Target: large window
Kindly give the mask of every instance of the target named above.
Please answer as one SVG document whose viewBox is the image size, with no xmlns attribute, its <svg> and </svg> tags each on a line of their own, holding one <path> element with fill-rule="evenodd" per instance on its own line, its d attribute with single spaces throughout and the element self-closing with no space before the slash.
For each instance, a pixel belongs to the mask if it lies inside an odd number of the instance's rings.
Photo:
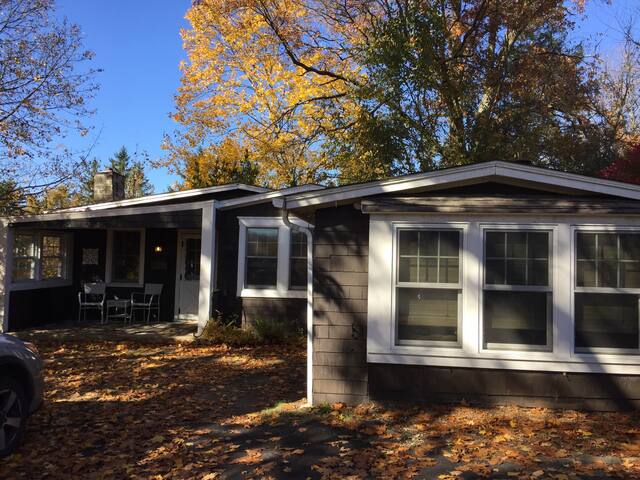
<svg viewBox="0 0 640 480">
<path fill-rule="evenodd" d="M 18 232 L 14 235 L 13 246 L 12 271 L 12 282 L 16 284 L 25 284 L 44 281 L 66 280 L 68 267 L 68 237 L 64 234 L 52 232 Z"/>
<path fill-rule="evenodd" d="M 583 232 L 579 231 L 576 234 L 576 276 L 575 309 L 575 347 L 577 351 L 582 352 L 609 350 L 638 350 L 640 346 L 639 311 L 640 279 L 640 233 Z"/>
<path fill-rule="evenodd" d="M 254 288 L 277 287 L 278 250 L 278 228 L 247 228 L 245 285 Z"/>
<path fill-rule="evenodd" d="M 110 283 L 138 284 L 142 282 L 142 246 L 141 232 L 137 230 L 110 231 L 111 237 L 111 270 Z"/>
<path fill-rule="evenodd" d="M 551 288 L 550 249 L 551 233 L 544 231 L 495 231 L 487 230 L 485 234 L 485 265 L 483 305 L 484 341 L 485 348 L 544 349 L 550 349 L 552 333 L 551 311 L 552 297 Z"/>
<path fill-rule="evenodd" d="M 291 232 L 290 245 L 290 274 L 289 276 L 290 288 L 295 289 L 305 289 L 307 285 L 307 235 L 303 232 L 295 230 Z"/>
<path fill-rule="evenodd" d="M 460 261 L 461 233 L 457 230 L 423 230 L 398 230 L 398 252 L 396 290 L 397 344 L 459 344 L 461 281 L 460 280 Z"/>
</svg>

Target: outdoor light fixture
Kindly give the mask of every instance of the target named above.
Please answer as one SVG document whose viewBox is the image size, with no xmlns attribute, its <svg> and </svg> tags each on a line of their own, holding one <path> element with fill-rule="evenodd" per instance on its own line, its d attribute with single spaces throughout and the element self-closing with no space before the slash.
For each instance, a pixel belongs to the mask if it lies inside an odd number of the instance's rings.
<svg viewBox="0 0 640 480">
<path fill-rule="evenodd" d="M 162 253 L 163 251 L 163 247 L 160 245 L 156 245 L 154 248 L 154 252 L 157 253 Z"/>
</svg>

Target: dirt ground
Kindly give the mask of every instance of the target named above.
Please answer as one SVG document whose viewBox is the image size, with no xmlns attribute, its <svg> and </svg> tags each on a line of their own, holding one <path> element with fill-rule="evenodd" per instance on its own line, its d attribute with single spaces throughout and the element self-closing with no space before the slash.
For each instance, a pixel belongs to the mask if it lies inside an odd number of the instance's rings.
<svg viewBox="0 0 640 480">
<path fill-rule="evenodd" d="M 305 404 L 305 362 L 303 346 L 238 348 L 169 343 L 160 345 L 112 341 L 79 341 L 62 339 L 38 342 L 46 364 L 46 405 L 32 417 L 20 452 L 0 463 L 0 478 L 165 479 L 272 478 L 311 479 L 420 478 L 424 479 L 485 478 L 562 479 L 579 478 L 640 478 L 640 415 L 621 413 L 584 413 L 512 407 L 474 408 L 462 405 L 383 406 L 371 404 L 352 408 L 339 404 L 308 408 Z"/>
</svg>

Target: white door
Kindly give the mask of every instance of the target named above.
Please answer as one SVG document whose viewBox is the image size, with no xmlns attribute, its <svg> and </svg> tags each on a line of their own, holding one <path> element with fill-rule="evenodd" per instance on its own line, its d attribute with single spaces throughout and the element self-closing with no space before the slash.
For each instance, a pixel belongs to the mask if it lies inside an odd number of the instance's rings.
<svg viewBox="0 0 640 480">
<path fill-rule="evenodd" d="M 176 295 L 176 313 L 178 318 L 192 319 L 197 318 L 199 301 L 200 254 L 201 250 L 201 238 L 199 234 L 191 234 L 181 233 L 178 239 L 178 255 Z"/>
</svg>

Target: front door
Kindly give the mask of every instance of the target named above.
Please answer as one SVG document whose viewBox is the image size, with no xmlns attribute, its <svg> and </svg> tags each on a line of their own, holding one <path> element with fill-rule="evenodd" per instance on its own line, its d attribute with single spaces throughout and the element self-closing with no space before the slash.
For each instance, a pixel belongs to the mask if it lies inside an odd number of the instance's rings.
<svg viewBox="0 0 640 480">
<path fill-rule="evenodd" d="M 199 234 L 185 233 L 179 235 L 179 244 L 176 295 L 176 313 L 178 318 L 192 319 L 197 318 L 199 301 L 200 254 L 201 250 L 201 238 Z"/>
</svg>

